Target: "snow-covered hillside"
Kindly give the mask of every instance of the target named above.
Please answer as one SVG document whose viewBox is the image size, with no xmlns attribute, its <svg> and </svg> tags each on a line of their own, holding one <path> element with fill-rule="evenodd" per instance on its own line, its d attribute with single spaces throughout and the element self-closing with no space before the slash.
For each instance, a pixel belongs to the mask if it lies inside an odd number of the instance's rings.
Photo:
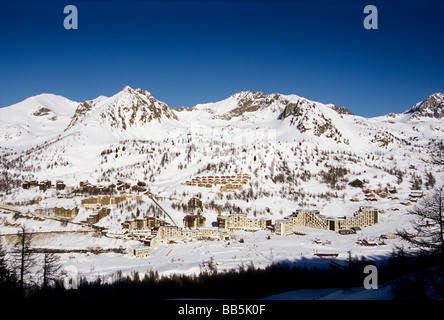
<svg viewBox="0 0 444 320">
<path fill-rule="evenodd" d="M 7 147 L 12 146 L 20 150 L 26 147 L 34 146 L 54 138 L 66 128 L 74 114 L 75 109 L 78 103 L 70 100 L 61 96 L 50 94 L 40 94 L 8 107 L 0 108 L 0 142 L 1 147 Z"/>
<path fill-rule="evenodd" d="M 198 105 L 190 109 L 173 109 L 156 99 L 147 91 L 125 87 L 122 91 L 109 98 L 102 96 L 94 100 L 77 103 L 58 96 L 42 95 L 30 98 L 18 104 L 0 109 L 1 133 L 0 138 L 2 150 L 9 156 L 4 159 L 12 170 L 16 168 L 22 174 L 33 175 L 38 179 L 89 179 L 96 182 L 103 181 L 104 173 L 109 180 L 117 179 L 119 175 L 134 181 L 148 180 L 155 185 L 163 185 L 164 181 L 181 184 L 182 180 L 199 172 L 214 173 L 205 168 L 224 164 L 225 171 L 256 171 L 256 178 L 268 176 L 272 179 L 277 170 L 293 177 L 307 170 L 314 176 L 329 165 L 339 165 L 342 161 L 325 161 L 337 154 L 346 154 L 347 161 L 352 162 L 348 167 L 362 168 L 366 166 L 400 170 L 406 170 L 399 162 L 409 154 L 417 154 L 426 160 L 428 148 L 443 138 L 443 124 L 441 119 L 421 116 L 421 105 L 428 110 L 440 94 L 433 95 L 415 106 L 415 117 L 411 117 L 412 111 L 369 119 L 353 115 L 333 105 L 310 101 L 297 95 L 266 94 L 255 92 L 241 92 L 219 102 Z M 437 115 L 442 108 L 441 104 L 434 107 Z M 231 167 L 225 168 L 227 162 Z M 109 170 L 115 171 L 106 175 Z M 105 152 L 112 149 L 113 153 Z"/>
<path fill-rule="evenodd" d="M 368 187 L 382 188 L 397 187 L 408 192 L 414 182 L 421 182 L 418 187 L 432 187 L 427 182 L 433 174 L 434 184 L 443 182 L 442 173 L 429 165 L 429 151 L 444 138 L 444 125 L 441 118 L 420 116 L 423 105 L 428 111 L 433 104 L 437 115 L 443 106 L 435 103 L 440 94 L 433 95 L 405 113 L 367 119 L 330 104 L 310 101 L 297 95 L 265 94 L 257 92 L 241 92 L 219 102 L 198 105 L 190 109 L 173 109 L 156 99 L 147 91 L 125 87 L 122 91 L 109 98 L 102 96 L 79 104 L 58 96 L 42 95 L 30 98 L 19 104 L 1 109 L 1 136 L 2 164 L 18 180 L 49 180 L 63 179 L 68 186 L 77 186 L 79 181 L 88 180 L 93 183 L 107 184 L 122 180 L 131 182 L 146 181 L 150 190 L 159 196 L 181 198 L 180 202 L 198 193 L 208 203 L 212 201 L 225 205 L 226 199 L 220 200 L 217 195 L 218 188 L 204 189 L 185 185 L 186 181 L 198 175 L 249 173 L 253 178 L 242 191 L 228 196 L 235 198 L 229 203 L 256 214 L 283 216 L 297 206 L 322 208 L 334 201 L 347 201 L 358 192 L 347 183 L 357 178 L 367 182 Z M 412 163 L 412 154 L 416 160 Z"/>
</svg>

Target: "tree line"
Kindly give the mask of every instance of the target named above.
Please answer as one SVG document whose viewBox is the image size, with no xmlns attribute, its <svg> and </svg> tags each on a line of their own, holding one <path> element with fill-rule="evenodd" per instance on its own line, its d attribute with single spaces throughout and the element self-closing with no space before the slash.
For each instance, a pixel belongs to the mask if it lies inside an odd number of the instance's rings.
<svg viewBox="0 0 444 320">
<path fill-rule="evenodd" d="M 137 271 L 123 277 L 121 270 L 116 273 L 112 282 L 105 282 L 100 277 L 93 281 L 87 281 L 84 277 L 80 278 L 78 289 L 67 290 L 62 286 L 53 287 L 49 290 L 37 289 L 31 292 L 28 298 L 45 301 L 85 301 L 140 300 L 189 299 L 258 299 L 277 294 L 300 289 L 314 289 L 337 288 L 345 293 L 356 287 L 362 287 L 366 276 L 362 269 L 366 266 L 374 263 L 365 259 L 358 259 L 351 256 L 344 267 L 307 267 L 306 260 L 301 263 L 294 261 L 285 261 L 274 263 L 264 268 L 256 268 L 252 262 L 249 266 L 242 265 L 238 268 L 224 271 L 218 271 L 216 266 L 192 275 L 180 274 L 160 275 L 155 271 L 149 270 L 142 276 Z M 384 263 L 377 265 L 379 286 L 390 283 L 393 299 L 443 299 L 444 295 L 442 277 L 441 282 L 437 281 L 441 275 L 432 270 L 443 262 L 435 255 L 421 256 L 413 256 L 401 251 L 395 253 Z"/>
</svg>

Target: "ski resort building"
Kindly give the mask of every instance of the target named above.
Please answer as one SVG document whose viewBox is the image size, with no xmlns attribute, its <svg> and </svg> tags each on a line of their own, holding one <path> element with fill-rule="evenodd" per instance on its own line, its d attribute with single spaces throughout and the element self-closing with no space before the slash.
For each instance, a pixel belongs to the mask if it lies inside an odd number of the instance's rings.
<svg viewBox="0 0 444 320">
<path fill-rule="evenodd" d="M 160 226 L 152 229 L 151 235 L 148 236 L 143 240 L 144 246 L 130 247 L 128 250 L 130 254 L 136 257 L 146 257 L 153 251 L 158 244 L 164 241 L 169 241 L 198 240 L 229 240 L 230 236 L 226 230 L 216 227 L 204 227 L 197 229 L 187 229 L 175 226 Z"/>
<path fill-rule="evenodd" d="M 191 212 L 197 209 L 203 209 L 203 205 L 201 200 L 195 197 L 189 199 L 188 204 L 188 208 Z"/>
<path fill-rule="evenodd" d="M 128 249 L 129 253 L 135 257 L 139 258 L 148 257 L 151 253 L 153 249 L 152 248 L 148 246 L 144 246 L 140 245 L 141 246 L 137 246 L 129 247 Z"/>
<path fill-rule="evenodd" d="M 225 184 L 227 185 L 221 186 L 220 191 L 222 192 L 238 190 L 242 190 L 242 185 L 240 184 Z"/>
<path fill-rule="evenodd" d="M 201 239 L 227 239 L 228 235 L 226 231 L 217 227 L 205 227 L 197 229 L 185 229 L 180 227 L 174 226 L 163 226 L 158 228 L 156 235 L 157 241 L 182 240 Z"/>
<path fill-rule="evenodd" d="M 189 214 L 185 216 L 183 220 L 185 229 L 186 228 L 192 229 L 199 228 L 205 226 L 205 224 L 206 218 L 203 216 L 199 214 Z"/>
<path fill-rule="evenodd" d="M 56 190 L 64 190 L 66 186 L 62 180 L 57 180 L 56 183 Z"/>
<path fill-rule="evenodd" d="M 203 227 L 198 229 L 198 235 L 197 235 L 199 240 L 215 240 L 219 239 L 223 240 L 227 240 L 230 238 L 228 232 L 224 229 L 223 229 L 216 227 Z"/>
<path fill-rule="evenodd" d="M 412 198 L 422 198 L 424 195 L 423 191 L 417 190 L 413 191 L 412 191 L 409 196 Z"/>
<path fill-rule="evenodd" d="M 84 207 L 95 207 L 99 205 L 102 206 L 107 206 L 116 205 L 128 200 L 132 198 L 129 196 L 123 195 L 121 196 L 103 196 L 91 197 L 86 199 L 82 199 L 80 204 Z"/>
<path fill-rule="evenodd" d="M 185 238 L 189 234 L 182 233 L 182 229 L 181 227 L 173 226 L 163 226 L 158 229 L 157 236 L 159 240 L 180 240 Z"/>
<path fill-rule="evenodd" d="M 328 218 L 320 214 L 320 212 L 316 210 L 303 210 L 305 209 L 298 210 L 289 216 L 283 219 L 275 221 L 275 233 L 281 235 L 288 235 L 293 234 L 293 229 L 297 227 L 306 227 L 337 231 L 344 229 L 355 227 L 365 227 L 370 226 L 379 222 L 378 209 L 371 207 L 360 207 L 358 211 L 352 217 L 334 218 Z"/>
<path fill-rule="evenodd" d="M 167 226 L 168 224 L 166 221 L 159 219 L 155 217 L 143 217 L 145 218 L 134 219 L 128 220 L 122 223 L 122 227 L 123 229 L 134 230 L 150 230 L 153 228 L 161 226 Z"/>
<path fill-rule="evenodd" d="M 109 215 L 111 211 L 111 209 L 107 208 L 101 208 L 101 209 L 94 213 L 88 216 L 85 221 L 82 221 L 83 223 L 94 224 L 98 222 L 103 218 Z"/>
<path fill-rule="evenodd" d="M 41 181 L 39 184 L 39 190 L 45 191 L 50 188 L 51 188 L 52 184 L 50 180 L 44 180 L 46 181 Z"/>
<path fill-rule="evenodd" d="M 268 226 L 271 226 L 271 219 L 265 219 L 261 218 L 257 219 L 251 219 L 246 216 L 246 214 L 240 213 L 235 213 L 228 216 L 217 216 L 217 224 L 219 228 L 223 228 L 230 232 L 240 230 L 249 231 L 266 230 Z"/>
<path fill-rule="evenodd" d="M 57 217 L 61 217 L 65 218 L 72 219 L 76 217 L 79 211 L 80 210 L 76 207 L 70 208 L 59 207 L 55 207 L 54 210 L 54 216 Z"/>
</svg>

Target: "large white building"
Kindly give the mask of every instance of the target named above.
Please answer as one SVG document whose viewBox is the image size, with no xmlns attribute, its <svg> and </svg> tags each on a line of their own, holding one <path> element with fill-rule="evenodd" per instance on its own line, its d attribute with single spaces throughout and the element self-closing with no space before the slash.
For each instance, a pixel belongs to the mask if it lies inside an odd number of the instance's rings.
<svg viewBox="0 0 444 320">
<path fill-rule="evenodd" d="M 224 228 L 229 232 L 233 232 L 239 230 L 251 231 L 264 230 L 269 226 L 271 226 L 271 219 L 260 218 L 256 219 L 247 218 L 246 214 L 240 213 L 233 213 L 227 216 L 217 216 L 217 224 L 219 228 Z"/>
<path fill-rule="evenodd" d="M 358 211 L 352 217 L 332 218 L 328 218 L 320 214 L 320 212 L 315 210 L 298 210 L 289 216 L 275 221 L 275 233 L 281 235 L 286 235 L 293 234 L 293 229 L 297 227 L 305 227 L 316 228 L 335 231 L 342 229 L 354 227 L 365 227 L 370 226 L 379 222 L 378 209 L 371 207 L 360 207 Z"/>
</svg>

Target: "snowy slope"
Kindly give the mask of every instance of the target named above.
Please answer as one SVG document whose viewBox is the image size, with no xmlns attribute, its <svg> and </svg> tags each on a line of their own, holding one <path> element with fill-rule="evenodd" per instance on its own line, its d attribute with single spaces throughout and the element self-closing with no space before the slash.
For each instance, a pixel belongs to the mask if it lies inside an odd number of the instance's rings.
<svg viewBox="0 0 444 320">
<path fill-rule="evenodd" d="M 69 123 L 74 113 L 78 103 L 70 100 L 61 96 L 50 94 L 40 94 L 8 107 L 0 108 L 0 139 L 2 147 L 11 146 L 21 148 L 36 145 L 49 140 L 62 133 Z"/>
<path fill-rule="evenodd" d="M 39 179 L 65 179 L 68 183 L 77 184 L 79 180 L 110 181 L 117 179 L 148 180 L 162 192 L 172 186 L 182 191 L 184 181 L 202 172 L 216 175 L 215 169 L 231 174 L 235 171 L 255 172 L 254 182 L 276 190 L 283 186 L 275 181 L 280 173 L 289 181 L 302 176 L 304 181 L 291 185 L 287 193 L 296 192 L 295 201 L 298 192 L 310 190 L 319 194 L 330 192 L 331 188 L 319 182 L 321 174 L 331 166 L 346 166 L 349 172 L 345 178 L 349 180 L 359 177 L 371 180 L 377 175 L 386 176 L 379 182 L 393 184 L 394 173 L 387 175 L 388 170 L 407 170 L 411 153 L 417 153 L 426 163 L 429 159 L 428 150 L 433 142 L 444 139 L 443 119 L 424 117 L 411 118 L 411 112 L 367 119 L 344 112 L 333 105 L 314 102 L 296 95 L 266 94 L 248 91 L 235 94 L 222 101 L 198 105 L 190 109 L 172 109 L 156 99 L 147 91 L 126 87 L 112 97 L 100 97 L 79 104 L 57 96 L 43 95 L 30 98 L 16 105 L 1 109 L 1 146 L 22 150 L 35 147 L 30 151 L 8 156 L 9 165 L 22 173 L 27 172 Z M 422 102 L 413 108 L 416 114 L 431 103 Z M 425 174 L 425 168 L 416 168 L 420 176 Z M 312 177 L 306 178 L 308 171 Z M 188 187 L 184 191 L 194 190 Z"/>
</svg>

